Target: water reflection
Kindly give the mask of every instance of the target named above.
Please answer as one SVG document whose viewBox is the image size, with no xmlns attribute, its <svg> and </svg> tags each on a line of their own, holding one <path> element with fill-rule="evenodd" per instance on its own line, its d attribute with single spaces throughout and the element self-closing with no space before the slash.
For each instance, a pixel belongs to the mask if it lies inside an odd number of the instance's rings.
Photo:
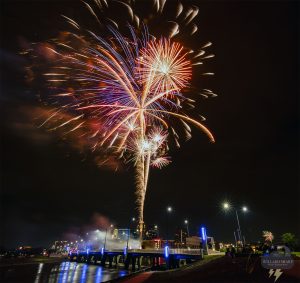
<svg viewBox="0 0 300 283">
<path fill-rule="evenodd" d="M 41 275 L 43 267 L 44 264 L 42 263 L 40 263 L 38 267 L 38 269 L 35 280 L 35 283 L 38 283 L 40 280 Z"/>
<path fill-rule="evenodd" d="M 13 283 L 19 282 L 40 283 L 99 283 L 125 276 L 128 272 L 122 269 L 112 269 L 104 268 L 98 265 L 90 265 L 83 263 L 70 262 L 66 261 L 59 263 L 48 263 L 26 264 L 4 266 L 0 267 L 0 282 Z"/>
<path fill-rule="evenodd" d="M 71 262 L 63 262 L 59 265 L 56 265 L 51 268 L 50 271 L 43 273 L 41 268 L 38 269 L 35 283 L 41 282 L 58 283 L 99 283 L 125 276 L 128 272 L 124 270 L 112 269 L 108 269 L 98 266 L 81 263 Z"/>
</svg>

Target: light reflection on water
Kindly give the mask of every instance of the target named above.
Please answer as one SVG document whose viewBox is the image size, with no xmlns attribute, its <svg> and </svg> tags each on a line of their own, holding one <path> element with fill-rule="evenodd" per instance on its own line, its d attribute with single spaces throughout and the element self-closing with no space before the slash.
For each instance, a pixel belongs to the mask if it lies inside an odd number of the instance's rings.
<svg viewBox="0 0 300 283">
<path fill-rule="evenodd" d="M 35 280 L 35 283 L 39 283 L 40 278 L 42 271 L 44 263 L 40 263 L 38 267 L 38 269 Z"/>
<path fill-rule="evenodd" d="M 112 269 L 108 269 L 98 266 L 81 263 L 71 262 L 63 262 L 59 265 L 54 266 L 48 271 L 43 274 L 42 267 L 38 269 L 35 282 L 64 283 L 99 283 L 125 276 L 128 272 L 124 270 Z"/>
</svg>

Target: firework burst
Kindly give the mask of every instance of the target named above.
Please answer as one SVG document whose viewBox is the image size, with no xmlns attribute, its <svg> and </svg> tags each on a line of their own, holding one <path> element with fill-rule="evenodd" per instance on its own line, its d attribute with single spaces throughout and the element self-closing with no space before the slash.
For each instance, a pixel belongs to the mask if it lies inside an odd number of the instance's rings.
<svg viewBox="0 0 300 283">
<path fill-rule="evenodd" d="M 274 238 L 274 236 L 272 232 L 268 231 L 263 231 L 262 233 L 263 239 L 264 237 L 265 242 L 272 242 Z"/>
<path fill-rule="evenodd" d="M 192 106 L 195 101 L 187 97 L 192 77 L 192 67 L 201 63 L 205 52 L 200 51 L 195 53 L 177 41 L 171 39 L 177 32 L 171 32 L 172 37 L 162 37 L 156 38 L 150 34 L 146 25 L 141 25 L 140 29 L 128 24 L 129 36 L 122 35 L 111 22 L 107 26 L 108 36 L 102 37 L 90 31 L 84 37 L 78 23 L 70 18 L 65 17 L 70 24 L 78 31 L 67 33 L 63 40 L 54 39 L 46 48 L 53 60 L 49 70 L 43 74 L 51 92 L 50 98 L 57 107 L 43 124 L 47 124 L 51 120 L 55 119 L 61 112 L 68 112 L 73 114 L 73 118 L 57 123 L 54 129 L 72 125 L 69 131 L 73 132 L 83 128 L 88 119 L 94 121 L 102 127 L 86 128 L 84 137 L 96 140 L 92 148 L 103 147 L 110 153 L 118 156 L 127 162 L 132 161 L 136 169 L 136 190 L 139 213 L 140 232 L 141 238 L 143 233 L 143 214 L 150 167 L 162 168 L 171 162 L 168 152 L 170 139 L 174 139 L 177 146 L 179 137 L 172 124 L 175 120 L 179 118 L 189 138 L 191 130 L 189 124 L 193 125 L 203 131 L 213 143 L 213 135 L 203 124 L 186 113 L 186 105 Z M 93 15 L 99 21 L 96 12 L 86 3 L 87 7 Z M 214 94 L 209 90 L 205 90 L 204 95 Z M 102 1 L 95 1 L 100 8 Z M 188 14 L 185 19 L 191 19 Z"/>
</svg>

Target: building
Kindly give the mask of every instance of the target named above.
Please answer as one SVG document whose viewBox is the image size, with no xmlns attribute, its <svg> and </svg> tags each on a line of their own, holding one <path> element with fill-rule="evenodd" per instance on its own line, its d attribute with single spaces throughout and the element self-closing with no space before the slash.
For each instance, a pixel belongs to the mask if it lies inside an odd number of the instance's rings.
<svg viewBox="0 0 300 283">
<path fill-rule="evenodd" d="M 145 231 L 144 239 L 147 240 L 151 240 L 156 239 L 160 236 L 159 235 L 158 229 L 156 225 L 153 226 L 149 228 L 149 229 Z"/>
<path fill-rule="evenodd" d="M 131 230 L 127 229 L 114 229 L 112 236 L 112 239 L 124 241 L 128 241 L 127 240 L 129 236 L 129 231 Z"/>
<path fill-rule="evenodd" d="M 66 247 L 68 246 L 68 241 L 55 241 L 53 245 L 51 246 L 51 250 L 56 253 L 62 253 L 66 251 Z"/>
<path fill-rule="evenodd" d="M 175 246 L 179 248 L 183 248 L 186 247 L 186 239 L 188 236 L 188 235 L 187 231 L 182 229 L 178 229 L 175 234 L 174 236 Z"/>
<path fill-rule="evenodd" d="M 191 237 L 186 237 L 186 246 L 187 248 L 196 249 L 200 249 L 201 247 L 201 238 L 197 236 L 189 236 Z"/>
<path fill-rule="evenodd" d="M 161 247 L 161 239 L 153 239 L 149 240 L 143 240 L 142 244 L 142 248 L 145 249 L 160 249 Z"/>
<path fill-rule="evenodd" d="M 202 238 L 197 236 L 186 237 L 186 247 L 189 248 L 194 249 L 203 248 L 202 242 Z M 214 238 L 212 237 L 207 237 L 207 245 L 209 250 L 211 250 L 215 251 L 215 245 Z"/>
</svg>

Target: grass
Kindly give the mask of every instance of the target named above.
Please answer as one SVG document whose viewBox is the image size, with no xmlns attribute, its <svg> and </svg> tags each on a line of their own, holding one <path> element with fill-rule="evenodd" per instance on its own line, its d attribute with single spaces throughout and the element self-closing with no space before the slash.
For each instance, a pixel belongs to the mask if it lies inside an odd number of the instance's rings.
<svg viewBox="0 0 300 283">
<path fill-rule="evenodd" d="M 291 254 L 295 256 L 300 258 L 300 252 L 291 252 Z"/>
<path fill-rule="evenodd" d="M 194 262 L 193 263 L 182 266 L 181 267 L 177 269 L 165 270 L 165 272 L 173 273 L 174 272 L 179 272 L 183 271 L 187 269 L 193 269 L 193 268 L 201 266 L 206 264 L 210 262 L 219 258 L 223 257 L 223 255 L 204 255 L 204 259 L 203 260 L 199 260 Z"/>
</svg>

